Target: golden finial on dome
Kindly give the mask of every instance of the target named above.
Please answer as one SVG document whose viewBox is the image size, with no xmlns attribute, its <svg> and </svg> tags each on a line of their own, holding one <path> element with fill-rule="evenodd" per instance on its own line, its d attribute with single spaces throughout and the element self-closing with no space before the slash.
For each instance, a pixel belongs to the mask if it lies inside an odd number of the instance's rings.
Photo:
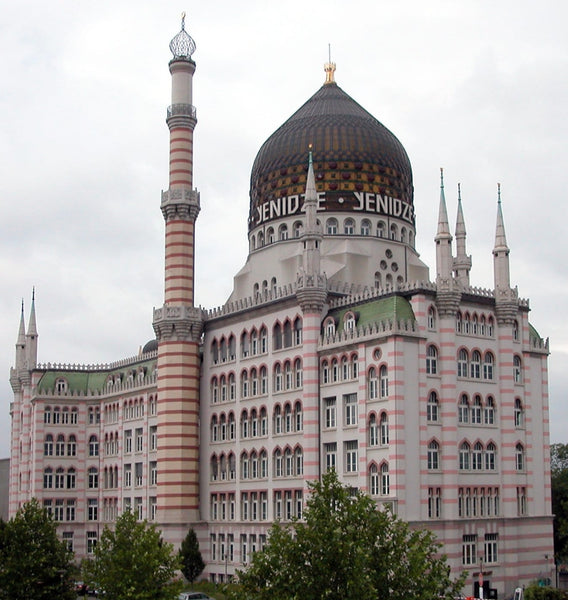
<svg viewBox="0 0 568 600">
<path fill-rule="evenodd" d="M 334 75 L 336 68 L 336 64 L 331 61 L 331 53 L 330 44 L 328 44 L 328 62 L 324 65 L 324 69 L 326 76 L 325 84 L 335 83 Z"/>
</svg>

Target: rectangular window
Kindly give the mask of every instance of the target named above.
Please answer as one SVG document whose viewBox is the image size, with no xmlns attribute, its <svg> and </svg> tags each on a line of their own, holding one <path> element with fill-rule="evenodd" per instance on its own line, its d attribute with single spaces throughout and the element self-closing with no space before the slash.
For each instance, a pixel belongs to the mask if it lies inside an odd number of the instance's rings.
<svg viewBox="0 0 568 600">
<path fill-rule="evenodd" d="M 345 414 L 344 413 L 345 418 L 344 421 L 346 426 L 353 426 L 357 425 L 357 394 L 352 393 L 343 395 L 343 399 Z"/>
<path fill-rule="evenodd" d="M 143 482 L 143 463 L 135 463 L 135 483 L 136 487 L 138 487 L 142 486 Z"/>
<path fill-rule="evenodd" d="M 436 519 L 441 517 L 441 488 L 428 488 L 428 516 L 432 519 Z"/>
<path fill-rule="evenodd" d="M 261 509 L 260 518 L 264 521 L 268 519 L 268 496 L 267 492 L 262 492 L 260 493 L 260 497 Z"/>
<path fill-rule="evenodd" d="M 124 465 L 124 478 L 123 487 L 131 487 L 132 485 L 132 471 L 131 464 L 128 464 Z"/>
<path fill-rule="evenodd" d="M 526 487 L 517 487 L 517 512 L 518 516 L 523 516 L 527 514 L 527 508 Z"/>
<path fill-rule="evenodd" d="M 157 512 L 157 497 L 153 496 L 152 496 L 150 497 L 149 498 L 149 516 L 151 521 L 155 521 L 156 520 Z"/>
<path fill-rule="evenodd" d="M 142 498 L 140 497 L 136 497 L 134 503 L 134 513 L 137 519 L 138 520 L 142 520 L 143 516 L 143 509 Z"/>
<path fill-rule="evenodd" d="M 150 450 L 153 451 L 157 450 L 157 426 L 152 426 L 149 428 L 150 446 Z"/>
<path fill-rule="evenodd" d="M 92 555 L 96 546 L 97 542 L 97 532 L 95 531 L 87 531 L 86 533 L 87 545 L 87 554 Z"/>
<path fill-rule="evenodd" d="M 247 538 L 246 534 L 242 534 L 241 537 L 241 561 L 242 563 L 246 563 L 248 559 L 248 553 Z"/>
<path fill-rule="evenodd" d="M 333 442 L 324 444 L 324 449 L 326 465 L 326 470 L 328 471 L 332 470 L 337 470 L 337 442 Z"/>
<path fill-rule="evenodd" d="M 138 428 L 135 430 L 136 442 L 136 452 L 142 452 L 143 448 L 143 428 Z"/>
<path fill-rule="evenodd" d="M 150 464 L 150 485 L 154 486 L 157 485 L 158 474 L 157 461 L 151 461 Z"/>
<path fill-rule="evenodd" d="M 88 500 L 88 520 L 91 521 L 97 521 L 98 519 L 98 499 L 90 498 Z"/>
<path fill-rule="evenodd" d="M 484 540 L 484 560 L 486 564 L 494 564 L 498 562 L 498 533 L 486 533 Z"/>
<path fill-rule="evenodd" d="M 127 453 L 131 453 L 132 451 L 132 430 L 125 430 L 124 435 L 124 452 Z"/>
<path fill-rule="evenodd" d="M 478 563 L 477 554 L 477 535 L 473 534 L 464 535 L 462 539 L 462 565 L 474 565 Z"/>
<path fill-rule="evenodd" d="M 274 519 L 281 519 L 282 517 L 282 492 L 280 491 L 275 491 L 274 494 Z"/>
<path fill-rule="evenodd" d="M 57 521 L 63 521 L 64 517 L 64 502 L 62 499 L 58 499 L 55 501 L 54 520 Z"/>
<path fill-rule="evenodd" d="M 76 505 L 75 500 L 67 500 L 66 511 L 66 520 L 69 521 L 75 521 L 75 507 Z"/>
<path fill-rule="evenodd" d="M 43 506 L 46 511 L 49 514 L 47 515 L 53 516 L 52 501 L 47 499 L 43 501 Z"/>
<path fill-rule="evenodd" d="M 325 414 L 325 424 L 326 428 L 336 428 L 336 397 L 330 397 L 328 398 L 324 398 Z"/>
<path fill-rule="evenodd" d="M 69 551 L 73 552 L 73 532 L 63 532 L 62 537 L 62 538 L 66 545 Z"/>
<path fill-rule="evenodd" d="M 345 453 L 345 471 L 349 473 L 357 473 L 358 453 L 358 443 L 355 439 L 354 441 L 348 441 L 344 442 Z"/>
</svg>

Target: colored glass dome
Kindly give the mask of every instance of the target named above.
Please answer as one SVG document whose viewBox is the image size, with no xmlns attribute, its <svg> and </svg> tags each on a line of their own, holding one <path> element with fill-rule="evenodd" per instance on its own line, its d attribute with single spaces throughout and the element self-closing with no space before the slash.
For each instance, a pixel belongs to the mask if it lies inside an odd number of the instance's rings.
<svg viewBox="0 0 568 600">
<path fill-rule="evenodd" d="M 367 203 L 365 212 L 377 212 L 378 197 L 396 199 L 403 205 L 404 213 L 412 216 L 406 219 L 414 223 L 412 171 L 409 159 L 404 148 L 397 138 L 374 117 L 347 94 L 333 80 L 325 83 L 315 94 L 266 140 L 257 154 L 251 173 L 249 230 L 269 221 L 286 215 L 286 207 L 295 206 L 293 199 L 304 192 L 306 179 L 308 146 L 313 145 L 314 167 L 318 192 L 325 192 L 325 210 L 345 212 L 359 210 L 362 194 L 370 194 L 371 204 Z"/>
</svg>

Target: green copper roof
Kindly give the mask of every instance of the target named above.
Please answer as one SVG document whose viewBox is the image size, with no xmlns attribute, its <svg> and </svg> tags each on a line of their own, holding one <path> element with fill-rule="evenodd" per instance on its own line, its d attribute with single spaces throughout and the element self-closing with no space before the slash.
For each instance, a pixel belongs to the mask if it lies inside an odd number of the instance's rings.
<svg viewBox="0 0 568 600">
<path fill-rule="evenodd" d="M 338 332 L 343 329 L 345 313 L 350 312 L 356 313 L 357 318 L 357 328 L 382 321 L 415 321 L 415 316 L 411 305 L 409 301 L 401 296 L 394 295 L 388 297 L 374 300 L 354 306 L 350 306 L 339 309 L 332 309 L 328 314 L 336 319 L 337 327 Z"/>
<path fill-rule="evenodd" d="M 136 373 L 140 368 L 144 368 L 146 377 L 154 372 L 158 358 L 154 357 L 150 359 L 137 361 L 114 368 L 105 368 L 101 366 L 100 369 L 94 368 L 91 370 L 55 369 L 46 371 L 41 378 L 37 387 L 39 391 L 54 391 L 56 381 L 62 378 L 67 381 L 69 392 L 84 394 L 88 392 L 100 392 L 104 391 L 105 385 L 110 375 L 114 378 L 119 374 L 123 382 L 126 382 L 128 375 L 132 372 Z"/>
</svg>

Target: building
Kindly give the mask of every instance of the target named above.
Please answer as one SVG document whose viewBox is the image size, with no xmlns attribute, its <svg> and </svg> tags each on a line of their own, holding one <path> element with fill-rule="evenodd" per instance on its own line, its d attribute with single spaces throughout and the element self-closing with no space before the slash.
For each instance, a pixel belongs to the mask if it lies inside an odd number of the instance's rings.
<svg viewBox="0 0 568 600">
<path fill-rule="evenodd" d="M 345 484 L 373 495 L 380 508 L 388 507 L 414 526 L 435 530 L 455 572 L 468 569 L 467 593 L 473 593 L 482 579 L 486 597 L 492 589 L 502 598 L 519 585 L 553 572 L 553 552 L 549 454 L 547 366 L 548 345 L 529 324 L 529 302 L 521 299 L 509 279 L 509 253 L 499 195 L 494 246 L 494 290 L 479 289 L 470 284 L 471 257 L 467 254 L 465 220 L 459 196 L 454 236 L 450 232 L 442 177 L 434 277 L 415 249 L 416 226 L 411 164 L 401 142 L 336 84 L 333 63 L 327 63 L 325 84 L 261 146 L 252 169 L 248 223 L 249 253 L 244 267 L 235 275 L 232 295 L 220 309 L 203 310 L 194 305 L 194 234 L 201 202 L 192 180 L 193 131 L 197 121 L 192 96 L 195 44 L 183 27 L 171 42 L 172 95 L 166 118 L 170 133 L 169 186 L 160 199 L 165 225 L 165 290 L 163 306 L 154 310 L 154 339 L 138 355 L 106 365 L 67 365 L 37 362 L 38 337 L 33 299 L 26 329 L 23 306 L 11 382 L 13 388 L 10 484 L 10 515 L 30 497 L 37 497 L 59 522 L 59 530 L 80 557 L 91 553 L 103 528 L 127 507 L 159 525 L 167 539 L 178 544 L 191 526 L 197 530 L 209 578 L 223 582 L 264 545 L 270 523 L 302 516 L 308 482 L 334 467 Z"/>
</svg>

